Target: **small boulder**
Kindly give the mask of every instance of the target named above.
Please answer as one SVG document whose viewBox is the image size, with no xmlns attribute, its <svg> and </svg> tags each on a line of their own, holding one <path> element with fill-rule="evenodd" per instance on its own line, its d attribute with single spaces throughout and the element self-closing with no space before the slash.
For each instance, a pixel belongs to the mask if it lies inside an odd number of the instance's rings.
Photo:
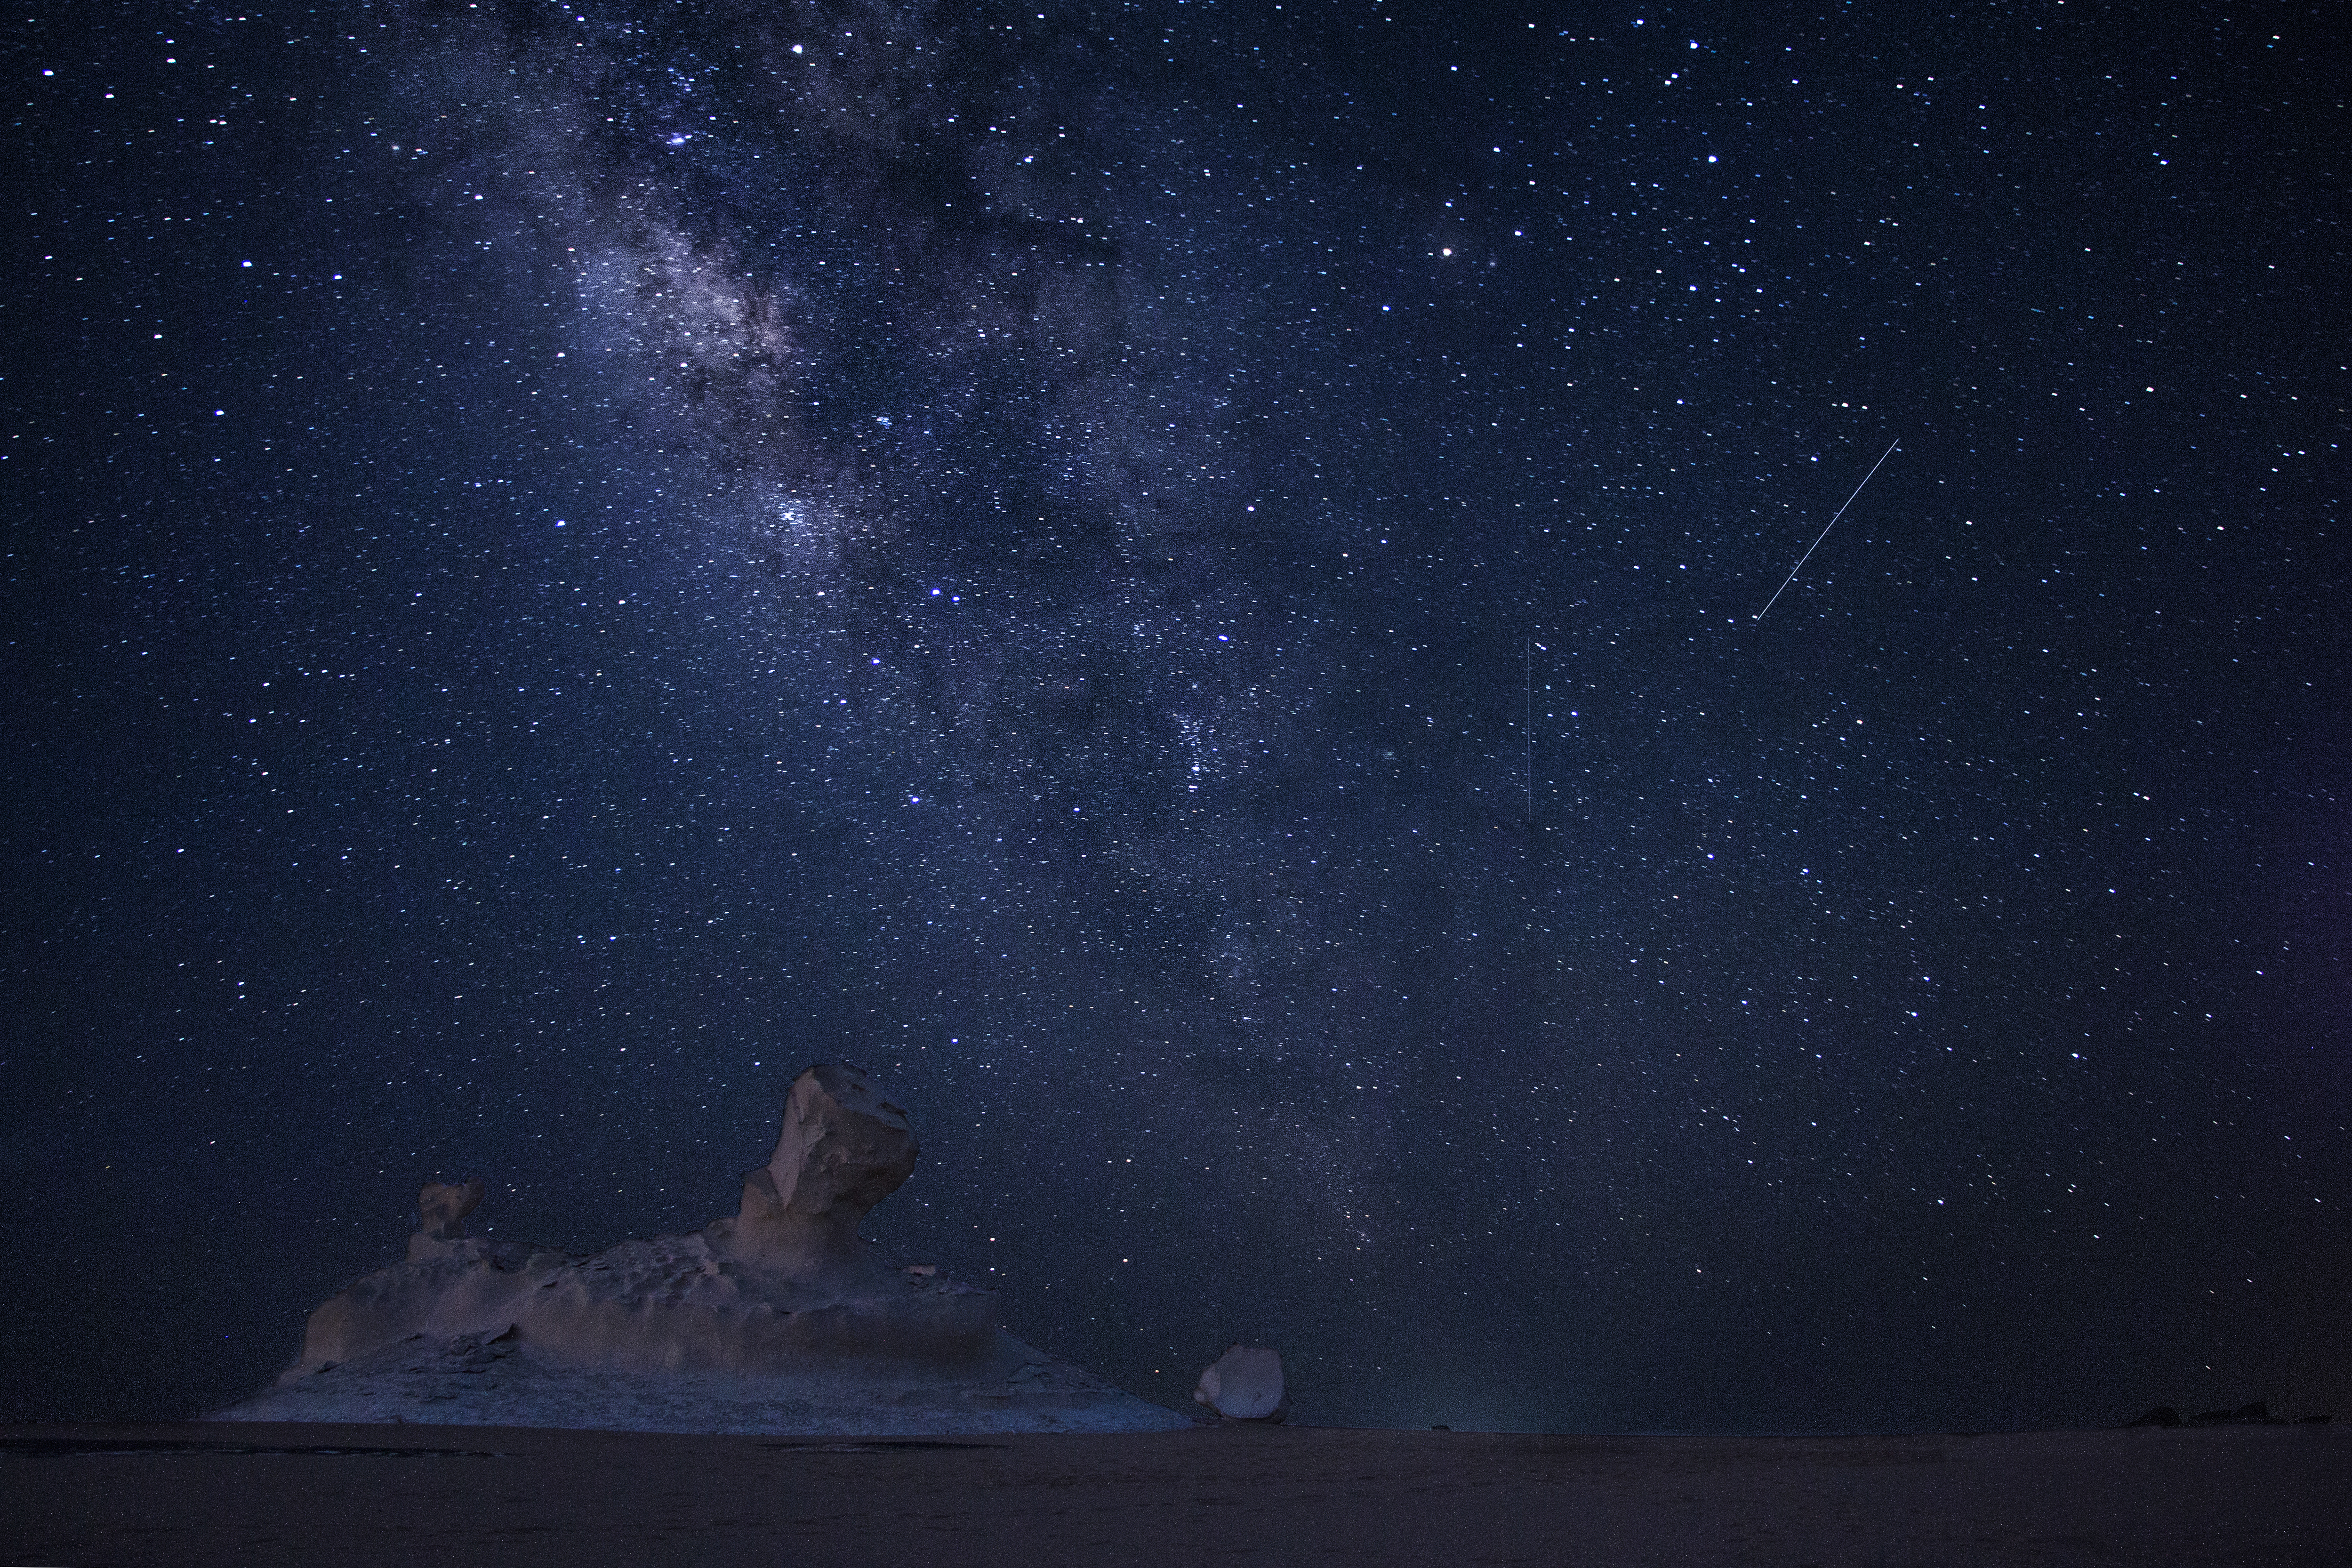
<svg viewBox="0 0 2352 1568">
<path fill-rule="evenodd" d="M 1286 1411 L 1284 1377 L 1278 1354 L 1270 1348 L 1236 1344 L 1202 1373 L 1193 1399 L 1224 1417 L 1242 1420 L 1281 1421 Z"/>
</svg>

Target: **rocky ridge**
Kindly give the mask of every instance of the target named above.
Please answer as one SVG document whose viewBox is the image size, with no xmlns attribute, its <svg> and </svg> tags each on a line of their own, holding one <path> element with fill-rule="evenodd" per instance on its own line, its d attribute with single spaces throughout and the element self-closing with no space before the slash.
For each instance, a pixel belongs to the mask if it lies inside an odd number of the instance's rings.
<svg viewBox="0 0 2352 1568">
<path fill-rule="evenodd" d="M 856 1233 L 862 1216 L 912 1173 L 919 1148 L 908 1120 L 855 1068 L 821 1063 L 793 1082 L 774 1155 L 746 1176 L 740 1211 L 689 1235 L 633 1239 L 592 1255 L 464 1235 L 464 1220 L 482 1200 L 483 1184 L 426 1185 L 405 1261 L 359 1279 L 311 1313 L 301 1354 L 273 1388 L 215 1415 L 221 1420 L 397 1421 L 721 1433 L 871 1435 L 1175 1429 L 1191 1422 L 1017 1341 L 1000 1327 L 996 1294 L 949 1278 L 929 1265 L 893 1264 Z"/>
</svg>

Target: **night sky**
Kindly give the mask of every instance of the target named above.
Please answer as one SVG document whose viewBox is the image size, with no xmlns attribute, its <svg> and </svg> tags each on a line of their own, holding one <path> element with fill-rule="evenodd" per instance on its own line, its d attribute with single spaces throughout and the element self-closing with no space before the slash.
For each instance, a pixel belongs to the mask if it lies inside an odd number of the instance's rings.
<svg viewBox="0 0 2352 1568">
<path fill-rule="evenodd" d="M 0 1321 L 0 1416 L 175 1416 L 242 1396 L 291 1359 L 308 1310 L 399 1250 L 424 1179 L 486 1177 L 477 1228 L 586 1249 L 730 1214 L 809 1061 L 864 1064 L 915 1120 L 923 1163 L 867 1233 L 1002 1290 L 1013 1331 L 1170 1404 L 1236 1338 L 1280 1348 L 1303 1421 L 1583 1430 L 1988 1428 L 2119 1422 L 2157 1403 L 2352 1410 L 2352 818 L 2347 674 L 2344 18 L 2323 5 L 1475 5 L 1423 0 L 894 5 L 847 0 L 362 0 L 268 8 L 88 2 L 21 10 L 9 26 L 18 207 L 5 318 L 6 1021 L 0 1130 L 13 1281 Z"/>
</svg>

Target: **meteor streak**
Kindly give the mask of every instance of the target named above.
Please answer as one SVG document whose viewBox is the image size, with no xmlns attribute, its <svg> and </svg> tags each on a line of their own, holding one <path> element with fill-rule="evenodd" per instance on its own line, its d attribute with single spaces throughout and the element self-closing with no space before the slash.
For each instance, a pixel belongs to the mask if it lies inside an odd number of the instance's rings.
<svg viewBox="0 0 2352 1568">
<path fill-rule="evenodd" d="M 1899 444 L 1899 440 L 1892 443 L 1844 503 L 1838 510 L 1793 567 L 1788 577 L 1767 603 L 1765 606 L 1756 614 L 1753 620 L 1759 622 L 1801 569 L 1805 562 L 1834 526 L 1837 521 L 1866 486 L 1870 479 Z"/>
</svg>

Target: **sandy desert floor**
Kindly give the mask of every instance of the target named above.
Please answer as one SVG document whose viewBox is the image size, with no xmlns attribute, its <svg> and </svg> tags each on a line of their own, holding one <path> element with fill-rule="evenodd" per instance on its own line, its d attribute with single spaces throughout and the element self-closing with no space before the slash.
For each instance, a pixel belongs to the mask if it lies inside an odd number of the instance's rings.
<svg viewBox="0 0 2352 1568">
<path fill-rule="evenodd" d="M 509 1564 L 522 1562 L 869 1568 L 893 1564 L 1263 1563 L 1936 1565 L 2064 1564 L 2352 1564 L 2352 1430 L 2311 1426 L 1963 1436 L 1750 1438 L 1559 1436 L 1235 1426 L 1160 1434 L 908 1440 L 719 1437 L 486 1427 L 184 1425 L 0 1429 L 0 1561 L 12 1564 Z"/>
</svg>

